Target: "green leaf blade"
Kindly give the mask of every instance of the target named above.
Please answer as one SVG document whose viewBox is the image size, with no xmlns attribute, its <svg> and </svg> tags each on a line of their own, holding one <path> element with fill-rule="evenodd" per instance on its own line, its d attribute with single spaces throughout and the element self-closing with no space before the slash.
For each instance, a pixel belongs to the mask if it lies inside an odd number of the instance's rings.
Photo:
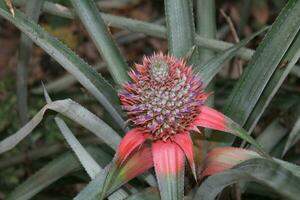
<svg viewBox="0 0 300 200">
<path fill-rule="evenodd" d="M 195 34 L 193 18 L 192 11 L 192 4 L 191 0 L 165 0 L 165 11 L 167 27 L 167 32 L 169 51 L 172 55 L 178 58 L 183 58 L 189 51 L 193 47 L 194 43 L 194 38 Z"/>
<path fill-rule="evenodd" d="M 68 152 L 63 154 L 47 164 L 21 184 L 11 192 L 7 198 L 9 200 L 13 200 L 20 199 L 25 200 L 30 199 L 56 181 L 70 173 L 81 169 L 81 165 L 77 158 L 72 153 Z M 94 156 L 101 166 L 105 166 L 111 158 L 111 156 L 99 149 L 92 147 L 88 147 L 87 150 L 93 157 Z"/>
<path fill-rule="evenodd" d="M 270 30 L 266 35 L 264 40 L 258 48 L 248 65 L 241 78 L 235 86 L 224 108 L 224 113 L 241 125 L 243 126 L 259 100 L 272 75 L 280 63 L 280 62 L 289 48 L 297 34 L 300 28 L 300 18 L 298 14 L 300 11 L 300 2 L 292 0 L 288 2 L 286 7 L 282 11 L 272 26 Z M 222 145 L 231 144 L 233 141 L 234 137 L 230 136 L 225 136 L 224 134 L 214 135 L 216 140 L 222 141 Z"/>
<path fill-rule="evenodd" d="M 199 35 L 203 37 L 215 39 L 216 37 L 216 12 L 215 1 L 209 0 L 197 0 L 196 3 L 196 14 L 197 18 L 196 22 L 196 30 Z M 210 50 L 211 49 L 206 49 L 199 47 L 198 48 L 198 53 L 199 55 L 198 62 L 196 62 L 197 65 L 202 64 L 204 64 L 214 56 L 214 51 Z"/>
<path fill-rule="evenodd" d="M 254 181 L 267 186 L 271 188 L 275 192 L 284 197 L 291 200 L 298 200 L 300 193 L 300 178 L 294 174 L 291 170 L 284 167 L 277 162 L 270 161 L 265 159 L 257 158 L 244 162 L 230 170 L 212 176 L 205 180 L 203 184 L 199 188 L 194 198 L 195 200 L 197 199 L 214 200 L 219 193 L 227 186 L 240 181 Z"/>
<path fill-rule="evenodd" d="M 80 18 L 87 30 L 89 34 L 95 43 L 97 48 L 102 55 L 103 59 L 108 63 L 108 69 L 113 77 L 116 83 L 120 85 L 125 81 L 129 80 L 127 74 L 128 67 L 125 61 L 120 52 L 109 33 L 107 28 L 93 0 L 72 0 L 73 7 L 75 8 L 76 13 Z"/>
<path fill-rule="evenodd" d="M 108 82 L 98 73 L 91 67 L 87 64 L 72 51 L 64 45 L 58 40 L 47 33 L 41 27 L 36 24 L 31 20 L 27 18 L 20 12 L 16 9 L 16 16 L 12 17 L 3 2 L 4 1 L 0 1 L 0 15 L 12 23 L 44 50 L 59 63 L 81 83 L 104 107 L 111 115 L 115 120 L 120 127 L 124 129 L 125 123 L 121 116 L 122 111 L 119 105 L 118 97 L 116 92 Z"/>
<path fill-rule="evenodd" d="M 268 29 L 268 27 L 265 27 L 252 35 L 236 44 L 229 48 L 221 52 L 211 59 L 205 64 L 203 65 L 199 65 L 194 68 L 195 73 L 198 73 L 198 75 L 205 84 L 207 86 L 214 77 L 221 69 L 224 63 L 226 62 L 235 56 L 239 50 L 255 37 L 262 33 Z"/>
<path fill-rule="evenodd" d="M 42 120 L 45 113 L 48 109 L 55 111 L 71 119 L 84 127 L 89 130 L 93 133 L 100 138 L 109 146 L 113 149 L 116 149 L 122 138 L 109 126 L 95 115 L 77 103 L 69 99 L 65 100 L 61 100 L 55 101 L 44 106 L 27 124 L 20 129 L 14 134 L 8 137 L 0 142 L 0 154 L 12 149 L 14 147 L 33 131 L 33 130 Z"/>
<path fill-rule="evenodd" d="M 28 78 L 28 71 L 29 63 L 31 55 L 33 43 L 25 34 L 21 34 L 21 40 L 18 52 L 17 76 L 17 88 L 18 104 L 18 108 L 21 124 L 24 125 L 28 120 L 28 87 L 27 89 L 28 82 L 27 84 Z M 38 22 L 39 17 L 43 6 L 44 0 L 29 0 L 25 7 L 25 12 L 29 18 L 31 18 L 34 22 Z"/>
<path fill-rule="evenodd" d="M 245 128 L 251 131 L 253 130 L 261 116 L 280 87 L 287 76 L 292 70 L 297 68 L 295 65 L 298 60 L 299 60 L 300 56 L 300 32 L 298 32 L 298 34 L 290 47 L 279 65 L 271 77 L 263 91 L 259 99 L 247 120 L 245 124 Z"/>
</svg>

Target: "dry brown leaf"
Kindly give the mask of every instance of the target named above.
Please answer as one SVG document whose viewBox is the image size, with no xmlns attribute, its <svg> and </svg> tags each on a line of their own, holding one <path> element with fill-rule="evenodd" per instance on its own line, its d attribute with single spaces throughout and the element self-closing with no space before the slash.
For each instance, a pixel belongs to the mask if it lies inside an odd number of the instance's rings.
<svg viewBox="0 0 300 200">
<path fill-rule="evenodd" d="M 5 0 L 5 2 L 9 9 L 12 15 L 15 16 L 14 8 L 13 7 L 12 0 Z"/>
</svg>

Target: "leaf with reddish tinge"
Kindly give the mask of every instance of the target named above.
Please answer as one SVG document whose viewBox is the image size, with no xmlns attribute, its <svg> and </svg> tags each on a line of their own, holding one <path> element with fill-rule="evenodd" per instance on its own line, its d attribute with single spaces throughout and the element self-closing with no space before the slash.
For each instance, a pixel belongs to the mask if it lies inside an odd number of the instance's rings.
<svg viewBox="0 0 300 200">
<path fill-rule="evenodd" d="M 197 179 L 196 170 L 194 158 L 193 143 L 192 139 L 191 138 L 189 133 L 181 133 L 183 134 L 178 134 L 174 136 L 174 142 L 177 143 L 182 150 L 185 154 L 185 156 L 186 156 L 192 171 L 193 175 L 196 181 Z"/>
<path fill-rule="evenodd" d="M 153 161 L 152 157 L 151 148 L 144 145 L 138 150 L 133 152 L 124 163 L 120 166 L 116 164 L 115 160 L 109 165 L 93 180 L 73 199 L 78 200 L 86 200 L 103 199 L 124 184 L 129 181 L 133 178 L 138 176 L 149 169 L 149 168 L 153 167 Z"/>
<path fill-rule="evenodd" d="M 161 198 L 163 200 L 176 200 L 183 199 L 184 191 L 184 153 L 179 146 L 175 143 L 169 140 L 165 141 L 167 142 L 161 141 L 157 141 L 152 145 L 153 157 L 154 166 L 156 174 L 158 181 Z"/>
<path fill-rule="evenodd" d="M 107 195 L 108 195 L 122 185 L 132 179 L 143 173 L 153 166 L 153 162 L 151 148 L 144 145 L 138 149 L 130 154 L 127 160 L 124 161 L 120 166 L 118 162 L 113 162 L 110 169 L 105 181 L 104 182 L 100 196 L 100 199 L 102 199 Z"/>
<path fill-rule="evenodd" d="M 231 168 L 236 165 L 241 163 L 242 162 L 250 159 L 262 157 L 253 151 L 239 148 L 231 147 L 220 147 L 212 150 L 208 153 L 204 163 L 201 175 L 204 176 L 212 175 L 216 173 L 222 172 Z"/>
<path fill-rule="evenodd" d="M 153 160 L 152 155 L 151 148 L 144 145 L 143 146 L 131 155 L 128 159 L 128 160 L 124 166 L 122 166 L 118 173 L 116 180 L 120 181 L 119 182 L 118 185 L 116 181 L 115 185 L 113 188 L 117 187 L 117 186 L 130 180 L 143 173 L 153 166 Z"/>
<path fill-rule="evenodd" d="M 259 152 L 266 157 L 270 157 L 262 147 L 250 136 L 249 136 L 245 130 L 232 120 L 216 110 L 213 109 L 202 105 L 200 113 L 194 122 L 194 125 L 212 129 L 227 132 L 239 137 L 245 140 L 251 144 L 256 147 Z"/>
<path fill-rule="evenodd" d="M 227 132 L 231 131 L 230 130 L 230 128 L 225 116 L 221 113 L 211 108 L 204 106 L 202 106 L 199 114 L 196 119 L 194 123 L 195 125 L 203 127 L 217 130 Z"/>
<path fill-rule="evenodd" d="M 120 165 L 124 162 L 133 151 L 144 143 L 147 138 L 147 135 L 143 133 L 141 129 L 137 128 L 135 128 L 126 133 L 119 146 L 118 150 L 117 159 L 117 163 Z"/>
<path fill-rule="evenodd" d="M 246 182 L 256 182 L 262 185 L 266 186 L 274 191 L 274 193 L 278 194 L 283 197 L 279 199 L 299 200 L 300 192 L 300 178 L 293 172 L 299 170 L 297 165 L 297 170 L 293 165 L 293 169 L 289 168 L 290 163 L 287 165 L 282 163 L 285 161 L 276 162 L 267 159 L 259 158 L 255 158 L 241 163 L 233 168 L 209 177 L 201 184 L 199 188 L 196 192 L 193 199 L 196 200 L 200 199 L 207 200 L 215 200 L 218 194 L 226 187 L 235 183 Z"/>
</svg>

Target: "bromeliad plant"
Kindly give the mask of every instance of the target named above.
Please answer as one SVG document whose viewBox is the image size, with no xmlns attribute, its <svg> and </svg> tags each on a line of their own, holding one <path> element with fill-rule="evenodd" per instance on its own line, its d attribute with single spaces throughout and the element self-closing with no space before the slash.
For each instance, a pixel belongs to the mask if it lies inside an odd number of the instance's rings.
<svg viewBox="0 0 300 200">
<path fill-rule="evenodd" d="M 13 9 L 10 1 L 5 1 L 14 15 L 10 14 L 3 1 L 0 0 L 0 15 L 12 23 L 34 42 L 47 52 L 82 84 L 101 104 L 113 119 L 112 127 L 80 105 L 69 99 L 65 100 L 52 101 L 45 88 L 44 92 L 47 104 L 36 116 L 17 132 L 0 142 L 0 154 L 10 150 L 26 137 L 40 123 L 47 109 L 53 110 L 73 120 L 93 133 L 116 152 L 113 160 L 99 145 L 97 149 L 85 148 L 75 137 L 64 121 L 58 116 L 54 117 L 56 124 L 77 157 L 63 156 L 47 165 L 14 190 L 6 199 L 29 199 L 56 180 L 79 168 L 78 160 L 91 179 L 88 185 L 74 198 L 79 200 L 111 198 L 181 200 L 186 196 L 194 199 L 213 200 L 226 186 L 243 181 L 243 193 L 248 187 L 244 182 L 253 181 L 268 187 L 288 199 L 297 200 L 300 194 L 299 166 L 268 156 L 269 151 L 262 148 L 265 143 L 258 144 L 241 126 L 245 126 L 251 132 L 275 93 L 299 57 L 300 1 L 290 0 L 263 40 L 231 94 L 225 108 L 226 115 L 204 104 L 210 95 L 205 88 L 225 63 L 236 54 L 246 59 L 250 59 L 254 51 L 242 47 L 261 31 L 235 45 L 225 44 L 221 41 L 205 38 L 195 33 L 193 19 L 191 0 L 165 0 L 166 20 L 166 27 L 149 23 L 99 13 L 93 0 L 71 0 L 75 13 L 66 7 L 46 1 L 43 5 L 40 0 L 29 1 L 15 1 L 16 6 L 26 5 L 27 17 L 17 9 Z M 34 22 L 36 12 L 42 10 L 72 19 L 77 14 L 93 40 L 107 65 L 116 87 L 112 87 L 105 79 L 63 44 L 45 31 Z M 168 39 L 169 47 L 169 55 L 158 53 L 144 58 L 141 64 L 136 64 L 127 77 L 127 65 L 111 37 L 104 22 L 117 27 L 154 36 Z M 258 153 L 252 150 L 230 147 L 235 139 L 222 131 L 241 138 L 256 148 Z M 201 46 L 212 50 L 225 50 L 208 60 L 204 59 Z M 153 187 L 145 190 L 135 183 L 128 185 L 123 184 L 144 173 L 136 182 Z M 205 137 L 199 141 L 197 137 L 205 133 L 202 127 L 222 132 L 212 132 L 207 141 Z M 185 170 L 191 173 L 196 181 L 186 187 L 190 182 L 186 182 Z M 122 138 L 117 131 L 128 125 L 133 126 Z M 211 0 L 202 0 L 210 8 L 214 8 Z M 291 143 L 287 142 L 284 152 L 290 147 Z M 206 11 L 203 7 L 197 6 L 197 10 Z M 108 165 L 104 160 L 108 158 L 112 161 Z M 115 88 L 123 87 L 118 94 Z M 38 10 L 32 9 L 39 2 Z M 121 107 L 128 115 L 122 115 Z M 190 166 L 185 168 L 185 159 Z M 95 162 L 95 155 L 101 158 Z M 284 63 L 288 64 L 284 67 L 279 67 Z M 154 166 L 155 174 L 150 170 Z M 294 133 L 288 140 L 292 141 Z"/>
<path fill-rule="evenodd" d="M 118 165 L 122 164 L 129 156 L 131 152 L 142 147 L 144 142 L 148 140 L 153 141 L 151 146 L 154 167 L 161 191 L 166 190 L 166 181 L 174 181 L 183 179 L 184 171 L 184 157 L 186 156 L 195 179 L 197 178 L 194 159 L 193 144 L 190 134 L 192 132 L 200 133 L 198 127 L 203 127 L 221 131 L 229 132 L 238 136 L 243 134 L 236 124 L 231 120 L 219 112 L 203 105 L 209 94 L 205 93 L 203 83 L 192 71 L 192 67 L 186 65 L 185 61 L 161 54 L 156 54 L 148 58 L 145 57 L 142 64 L 136 64 L 136 70 L 132 70 L 129 75 L 133 81 L 124 84 L 124 91 L 120 94 L 120 98 L 123 109 L 127 111 L 129 117 L 129 121 L 133 124 L 134 128 L 127 133 L 123 139 L 118 149 L 117 162 Z M 163 196 L 167 193 L 161 192 L 163 200 L 168 198 Z M 249 141 L 254 142 L 248 137 Z M 137 162 L 143 162 L 142 160 Z"/>
<path fill-rule="evenodd" d="M 161 53 L 148 57 L 144 57 L 143 63 L 135 65 L 135 70 L 131 70 L 129 74 L 132 81 L 125 83 L 123 87 L 124 88 L 120 95 L 120 99 L 123 109 L 128 113 L 129 121 L 135 126 L 124 137 L 121 142 L 117 151 L 116 160 L 116 166 L 121 170 L 124 162 L 130 162 L 130 155 L 135 151 L 141 151 L 139 159 L 133 161 L 138 167 L 141 163 L 148 167 L 142 168 L 145 170 L 153 165 L 155 170 L 161 197 L 163 199 L 170 199 L 170 193 L 175 192 L 177 199 L 183 199 L 183 185 L 177 186 L 179 184 L 183 184 L 184 174 L 184 165 L 186 156 L 195 180 L 197 180 L 196 168 L 194 159 L 193 142 L 190 135 L 191 132 L 201 133 L 198 127 L 202 127 L 231 133 L 235 135 L 244 137 L 250 142 L 256 145 L 263 154 L 267 155 L 260 146 L 255 143 L 254 140 L 247 136 L 239 126 L 221 113 L 211 108 L 204 106 L 204 103 L 210 94 L 204 92 L 203 83 L 196 74 L 193 74 L 191 67 L 186 65 L 185 61 Z M 145 151 L 147 144 L 143 144 L 149 140 L 151 142 L 149 151 Z M 149 154 L 150 148 L 152 156 L 149 160 Z M 139 173 L 144 172 L 139 169 Z M 110 179 L 115 176 L 111 175 Z M 112 169 L 111 173 L 115 173 Z"/>
</svg>

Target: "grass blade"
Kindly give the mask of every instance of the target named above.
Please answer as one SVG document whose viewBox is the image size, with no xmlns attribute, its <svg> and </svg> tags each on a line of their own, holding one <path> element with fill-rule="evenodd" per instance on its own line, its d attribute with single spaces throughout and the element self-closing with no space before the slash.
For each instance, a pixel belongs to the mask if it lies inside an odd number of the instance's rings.
<svg viewBox="0 0 300 200">
<path fill-rule="evenodd" d="M 83 24 L 86 28 L 89 34 L 95 43 L 98 50 L 101 54 L 103 58 L 106 62 L 108 66 L 108 69 L 117 84 L 121 85 L 123 82 L 128 80 L 127 71 L 128 67 L 125 61 L 116 45 L 111 37 L 103 20 L 97 9 L 96 5 L 93 0 L 71 0 L 76 13 L 80 18 Z"/>
<path fill-rule="evenodd" d="M 295 200 L 299 199 L 300 191 L 300 177 L 296 176 L 290 169 L 287 169 L 277 162 L 272 162 L 272 161 L 259 158 L 244 162 L 230 170 L 212 176 L 206 179 L 202 184 L 198 190 L 194 198 L 195 200 L 197 199 L 214 200 L 218 194 L 220 192 L 227 186 L 242 181 L 253 181 L 267 186 L 280 195 L 286 198 L 291 200 Z"/>
<path fill-rule="evenodd" d="M 165 12 L 167 28 L 167 35 L 168 39 L 169 53 L 178 58 L 183 58 L 189 51 L 193 47 L 195 34 L 193 18 L 192 9 L 192 4 L 191 0 L 165 0 Z"/>
<path fill-rule="evenodd" d="M 29 61 L 31 56 L 31 52 L 33 43 L 25 34 L 21 34 L 21 38 L 20 45 L 18 53 L 17 76 L 17 90 L 18 104 L 18 108 L 20 119 L 21 125 L 24 125 L 28 120 L 28 90 L 27 86 L 28 72 L 27 67 L 28 69 Z M 26 5 L 25 8 L 25 14 L 35 22 L 37 22 L 38 21 L 42 6 L 43 6 L 44 0 L 29 0 Z"/>
<path fill-rule="evenodd" d="M 31 39 L 39 46 L 45 50 L 52 57 L 59 63 L 81 83 L 89 92 L 93 94 L 96 98 L 112 116 L 120 127 L 123 128 L 125 127 L 125 123 L 121 116 L 121 109 L 119 105 L 118 97 L 116 92 L 108 82 L 98 73 L 87 64 L 72 51 L 64 45 L 58 40 L 47 33 L 40 27 L 31 20 L 27 18 L 20 12 L 16 9 L 16 16 L 12 17 L 6 7 L 2 1 L 0 1 L 0 16 L 6 19 L 12 23 Z"/>
</svg>

